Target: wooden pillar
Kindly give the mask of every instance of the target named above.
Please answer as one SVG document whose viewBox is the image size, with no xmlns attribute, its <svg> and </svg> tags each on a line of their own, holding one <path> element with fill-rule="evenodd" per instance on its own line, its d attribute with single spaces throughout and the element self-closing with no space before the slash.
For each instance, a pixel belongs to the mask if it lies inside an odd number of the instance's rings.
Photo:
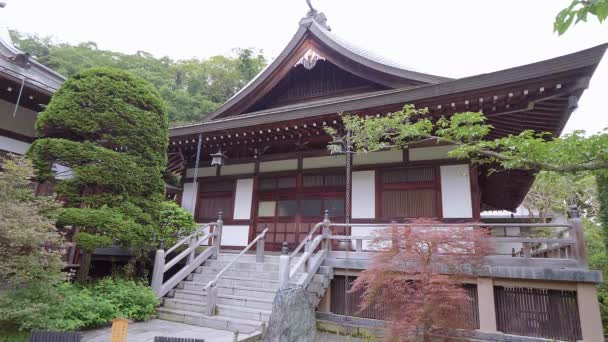
<svg viewBox="0 0 608 342">
<path fill-rule="evenodd" d="M 597 290 L 595 284 L 583 283 L 577 283 L 577 299 L 580 322 L 582 333 L 583 341 L 587 342 L 604 341 L 602 323 L 599 305 L 597 297 Z"/>
<path fill-rule="evenodd" d="M 496 313 L 494 294 L 494 288 L 493 279 L 489 278 L 478 278 L 477 281 L 478 299 L 478 303 L 480 326 L 480 331 L 489 332 L 497 332 Z"/>
</svg>

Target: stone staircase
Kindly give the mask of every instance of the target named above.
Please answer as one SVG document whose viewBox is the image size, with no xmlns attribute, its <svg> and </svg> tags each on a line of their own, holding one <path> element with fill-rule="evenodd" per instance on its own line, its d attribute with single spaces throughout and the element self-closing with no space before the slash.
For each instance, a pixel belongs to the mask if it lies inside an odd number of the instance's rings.
<svg viewBox="0 0 608 342">
<path fill-rule="evenodd" d="M 279 256 L 265 256 L 264 263 L 256 263 L 255 255 L 243 255 L 218 281 L 218 292 L 215 316 L 205 315 L 207 299 L 204 289 L 205 285 L 215 277 L 219 271 L 231 262 L 237 255 L 229 253 L 220 253 L 217 260 L 207 260 L 163 298 L 161 307 L 157 310 L 158 318 L 166 320 L 207 327 L 244 333 L 251 333 L 261 329 L 262 322 L 268 322 L 272 309 L 274 298 L 279 288 L 278 274 L 279 268 Z M 333 276 L 331 268 L 322 266 L 307 287 L 314 305 L 318 305 Z"/>
</svg>

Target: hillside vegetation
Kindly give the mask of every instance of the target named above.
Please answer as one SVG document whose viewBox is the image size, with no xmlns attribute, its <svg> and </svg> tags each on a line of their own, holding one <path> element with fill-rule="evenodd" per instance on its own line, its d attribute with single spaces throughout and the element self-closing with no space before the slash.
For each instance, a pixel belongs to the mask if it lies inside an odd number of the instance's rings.
<svg viewBox="0 0 608 342">
<path fill-rule="evenodd" d="M 11 36 L 15 45 L 24 52 L 29 52 L 37 61 L 67 77 L 87 68 L 94 67 L 113 67 L 129 71 L 152 83 L 159 91 L 167 106 L 170 124 L 175 125 L 199 121 L 227 100 L 256 75 L 267 63 L 262 51 L 253 48 L 235 49 L 228 55 L 218 55 L 203 59 L 174 60 L 166 56 L 159 58 L 147 52 L 139 51 L 133 55 L 99 49 L 95 42 L 87 42 L 74 45 L 66 43 L 58 43 L 49 37 L 42 37 L 11 30 Z"/>
</svg>

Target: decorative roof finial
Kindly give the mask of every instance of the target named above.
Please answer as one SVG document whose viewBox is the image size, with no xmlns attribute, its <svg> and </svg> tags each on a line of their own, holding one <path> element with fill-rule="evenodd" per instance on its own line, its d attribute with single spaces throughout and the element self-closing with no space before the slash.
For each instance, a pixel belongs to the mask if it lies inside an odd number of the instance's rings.
<svg viewBox="0 0 608 342">
<path fill-rule="evenodd" d="M 310 9 L 310 12 L 317 12 L 316 10 L 312 5 L 311 0 L 306 0 L 307 3 Z"/>
<path fill-rule="evenodd" d="M 305 24 L 310 22 L 313 21 L 325 29 L 329 31 L 331 31 L 331 29 L 329 25 L 327 25 L 327 18 L 324 13 L 320 12 L 315 8 L 313 6 L 311 2 L 311 0 L 306 0 L 307 5 L 310 9 L 305 17 L 301 19 L 300 24 Z"/>
</svg>

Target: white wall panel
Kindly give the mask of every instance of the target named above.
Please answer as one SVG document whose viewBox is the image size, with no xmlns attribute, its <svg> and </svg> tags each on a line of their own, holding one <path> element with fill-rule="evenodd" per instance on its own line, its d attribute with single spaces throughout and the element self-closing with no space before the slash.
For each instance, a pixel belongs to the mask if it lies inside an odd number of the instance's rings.
<svg viewBox="0 0 608 342">
<path fill-rule="evenodd" d="M 196 187 L 197 186 L 193 183 L 184 183 L 183 188 L 182 198 L 181 205 L 182 207 L 192 213 L 194 213 L 194 209 L 195 203 L 191 203 L 193 202 L 193 198 Z"/>
<path fill-rule="evenodd" d="M 234 219 L 242 219 L 249 220 L 251 217 L 251 211 L 253 192 L 253 179 L 237 179 L 234 208 Z"/>
<path fill-rule="evenodd" d="M 261 173 L 268 172 L 276 172 L 281 171 L 296 170 L 298 167 L 298 159 L 291 159 L 289 160 L 285 160 L 271 161 L 261 162 L 259 170 Z"/>
<path fill-rule="evenodd" d="M 248 246 L 249 230 L 249 226 L 245 225 L 230 225 L 222 227 L 222 231 L 221 246 Z"/>
<path fill-rule="evenodd" d="M 319 168 L 340 167 L 344 167 L 346 162 L 345 156 L 341 155 L 335 156 L 327 156 L 317 157 L 303 158 L 303 169 L 315 169 Z"/>
<path fill-rule="evenodd" d="M 375 171 L 358 171 L 352 173 L 352 218 L 375 218 L 376 207 L 375 198 L 376 200 L 375 191 Z"/>
<path fill-rule="evenodd" d="M 409 160 L 412 161 L 430 160 L 445 159 L 449 158 L 448 152 L 452 150 L 456 146 L 450 145 L 446 145 L 442 146 L 435 146 L 427 147 L 413 148 L 409 149 Z"/>
<path fill-rule="evenodd" d="M 0 136 L 0 150 L 4 150 L 10 152 L 22 155 L 26 153 L 30 146 L 30 144 L 28 143 L 17 140 L 4 136 Z"/>
<path fill-rule="evenodd" d="M 216 168 L 215 166 L 213 167 L 199 167 L 197 177 L 212 177 L 216 175 Z M 188 168 L 186 172 L 186 178 L 190 178 L 194 177 L 194 168 Z"/>
<path fill-rule="evenodd" d="M 222 176 L 229 175 L 249 174 L 253 174 L 254 173 L 255 165 L 254 163 L 249 163 L 245 164 L 239 164 L 225 165 L 221 167 L 220 173 Z"/>
<path fill-rule="evenodd" d="M 468 165 L 446 165 L 440 167 L 443 217 L 446 218 L 472 218 L 472 200 Z"/>
<path fill-rule="evenodd" d="M 353 158 L 353 165 L 359 165 L 382 164 L 403 162 L 403 150 L 392 150 L 390 151 L 373 152 L 367 153 L 355 154 Z"/>
</svg>

